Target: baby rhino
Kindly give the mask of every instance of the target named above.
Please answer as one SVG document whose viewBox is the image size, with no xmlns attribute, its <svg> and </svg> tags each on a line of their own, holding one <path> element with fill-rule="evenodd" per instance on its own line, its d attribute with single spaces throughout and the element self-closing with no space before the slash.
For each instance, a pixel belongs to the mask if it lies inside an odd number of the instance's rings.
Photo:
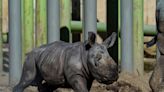
<svg viewBox="0 0 164 92">
<path fill-rule="evenodd" d="M 60 87 L 65 88 L 71 88 L 76 92 L 89 92 L 91 86 L 94 79 L 101 83 L 107 84 L 111 84 L 112 83 L 118 79 L 118 74 L 117 65 L 108 52 L 107 49 L 108 48 L 112 47 L 116 39 L 116 33 L 112 33 L 112 35 L 105 40 L 102 44 L 99 44 L 95 42 L 96 37 L 95 33 L 91 32 L 90 31 L 87 41 L 83 43 L 81 42 L 72 43 L 68 43 L 60 41 L 57 41 L 50 44 L 44 45 L 38 48 L 33 49 L 30 53 L 28 53 L 25 63 L 24 62 L 23 72 L 19 83 L 14 87 L 13 92 L 23 92 L 25 88 L 31 85 L 32 86 L 37 86 L 39 92 L 52 92 L 56 89 Z"/>
</svg>

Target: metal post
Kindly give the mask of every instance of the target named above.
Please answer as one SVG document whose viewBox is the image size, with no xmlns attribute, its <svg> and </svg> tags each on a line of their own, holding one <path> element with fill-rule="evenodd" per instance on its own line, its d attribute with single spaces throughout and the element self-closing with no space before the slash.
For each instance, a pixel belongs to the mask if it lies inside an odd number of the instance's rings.
<svg viewBox="0 0 164 92">
<path fill-rule="evenodd" d="M 47 20 L 48 34 L 48 43 L 49 43 L 60 40 L 60 10 L 59 12 L 60 8 L 60 1 L 58 0 L 47 0 Z"/>
<path fill-rule="evenodd" d="M 134 68 L 134 73 L 137 75 L 143 75 L 144 71 L 144 64 L 143 59 L 144 57 L 143 52 L 144 54 L 143 50 L 144 52 L 143 46 L 144 48 L 143 43 L 143 35 L 144 37 L 143 28 L 143 23 L 144 25 L 143 20 L 143 0 L 133 0 L 133 58 L 134 66 L 133 70 Z"/>
<path fill-rule="evenodd" d="M 21 59 L 21 54 L 22 56 L 21 51 L 21 0 L 9 0 L 9 42 L 10 46 L 9 48 L 10 52 L 9 57 L 10 61 L 9 68 L 10 66 L 9 71 L 9 80 L 10 86 L 14 86 L 19 80 L 21 75 L 22 68 Z"/>
<path fill-rule="evenodd" d="M 3 70 L 3 50 L 2 52 L 3 45 L 2 32 L 2 0 L 0 0 L 0 74 Z"/>
<path fill-rule="evenodd" d="M 88 38 L 88 33 L 89 31 L 94 32 L 96 33 L 97 31 L 97 0 L 84 0 L 83 3 L 84 1 L 83 10 L 83 20 L 84 18 L 83 23 L 84 33 L 83 31 L 84 35 L 84 40 L 87 40 Z"/>
<path fill-rule="evenodd" d="M 60 10 L 61 8 L 60 12 L 61 10 L 60 14 L 61 12 L 61 31 L 60 29 L 61 33 L 61 40 L 67 41 L 68 42 L 72 42 L 71 26 L 71 9 L 72 11 L 71 5 L 71 1 L 73 0 L 60 0 L 61 2 L 60 1 L 61 6 Z"/>
<path fill-rule="evenodd" d="M 128 72 L 132 73 L 133 71 L 133 62 L 132 59 L 133 61 L 132 53 L 133 55 L 132 48 L 133 47 L 132 44 L 133 46 L 132 42 L 133 41 L 132 38 L 133 40 L 132 34 L 133 36 L 132 31 L 132 0 L 121 0 L 121 56 L 122 54 L 121 58 L 122 62 L 121 60 L 121 70 L 124 72 Z"/>
<path fill-rule="evenodd" d="M 40 46 L 40 45 L 48 43 L 46 42 L 47 34 L 47 26 L 46 23 L 47 25 L 46 21 L 46 17 L 47 19 L 46 14 L 46 4 L 47 6 L 46 2 L 47 4 L 47 0 L 36 0 L 36 46 Z"/>
<path fill-rule="evenodd" d="M 24 40 L 23 41 L 24 47 L 23 45 L 24 51 L 23 49 L 24 53 L 26 53 L 32 50 L 33 47 L 34 49 L 34 13 L 33 4 L 33 0 L 23 0 L 23 34 Z"/>
<path fill-rule="evenodd" d="M 80 21 L 71 21 L 71 32 L 82 32 L 82 22 Z M 105 23 L 97 22 L 97 31 L 100 32 L 106 32 L 106 24 Z"/>
<path fill-rule="evenodd" d="M 145 36 L 153 36 L 157 34 L 156 27 L 155 25 L 144 25 L 144 27 L 143 31 Z M 82 22 L 80 21 L 71 21 L 71 32 L 82 32 Z M 97 31 L 100 32 L 106 32 L 106 24 L 105 23 L 97 22 Z M 120 32 L 120 29 L 119 30 Z"/>
<path fill-rule="evenodd" d="M 121 17 L 120 14 L 121 16 L 120 12 L 121 14 L 120 9 L 120 2 L 122 1 L 118 0 L 118 37 L 120 34 L 120 29 L 119 31 L 121 24 Z M 120 65 L 121 61 L 121 40 L 119 36 L 118 41 L 118 62 Z"/>
</svg>

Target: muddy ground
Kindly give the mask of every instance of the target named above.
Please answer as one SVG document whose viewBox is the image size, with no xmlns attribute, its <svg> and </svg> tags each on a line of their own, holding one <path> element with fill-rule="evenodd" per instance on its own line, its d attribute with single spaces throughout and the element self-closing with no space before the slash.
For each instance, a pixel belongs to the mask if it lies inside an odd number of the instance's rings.
<svg viewBox="0 0 164 92">
<path fill-rule="evenodd" d="M 144 59 L 145 65 L 144 63 L 145 72 L 144 76 L 140 76 L 140 77 L 133 75 L 135 74 L 121 73 L 119 76 L 119 77 L 118 81 L 110 85 L 107 85 L 101 84 L 96 81 L 94 81 L 90 92 L 151 92 L 150 88 L 149 87 L 148 81 L 154 66 L 153 66 L 155 62 L 155 58 L 154 60 L 156 54 L 155 51 L 156 53 L 155 49 L 156 47 L 149 48 L 145 48 L 145 45 L 144 48 Z M 0 74 L 0 92 L 11 92 L 12 88 L 11 88 L 8 86 L 9 82 L 8 74 L 9 68 L 9 62 L 8 57 L 9 53 L 8 52 L 4 52 L 3 54 L 4 60 L 3 65 L 4 73 L 2 74 Z M 24 91 L 27 92 L 38 92 L 36 87 L 29 87 Z M 56 89 L 58 90 L 53 92 L 74 92 L 70 89 Z M 153 53 L 155 54 L 152 54 Z"/>
<path fill-rule="evenodd" d="M 148 80 L 151 73 L 147 73 L 143 75 L 145 76 L 139 77 L 132 74 L 125 73 L 122 73 L 121 72 L 120 77 L 117 82 L 114 83 L 110 85 L 107 85 L 101 84 L 96 81 L 95 80 L 93 84 L 90 92 L 151 92 L 151 91 L 148 84 Z M 1 74 L 0 79 L 0 92 L 13 92 L 10 90 L 12 90 L 8 85 L 8 75 L 6 72 L 5 74 Z M 38 92 L 36 88 L 34 87 L 29 87 L 24 91 L 27 92 Z M 53 92 L 74 92 L 70 89 L 56 89 L 58 90 Z"/>
</svg>

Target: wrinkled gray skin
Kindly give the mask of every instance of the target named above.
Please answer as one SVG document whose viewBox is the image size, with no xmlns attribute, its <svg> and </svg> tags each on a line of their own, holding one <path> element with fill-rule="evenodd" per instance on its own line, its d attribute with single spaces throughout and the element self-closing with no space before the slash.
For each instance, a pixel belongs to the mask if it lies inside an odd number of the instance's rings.
<svg viewBox="0 0 164 92">
<path fill-rule="evenodd" d="M 112 83 L 118 79 L 118 74 L 117 65 L 110 55 L 109 54 L 107 50 L 107 48 L 112 47 L 115 41 L 116 37 L 116 33 L 114 33 L 101 44 L 99 44 L 95 42 L 96 36 L 94 33 L 89 33 L 89 38 L 87 39 L 89 40 L 84 43 L 79 42 L 75 43 L 68 43 L 60 41 L 57 41 L 53 43 L 36 48 L 29 53 L 27 57 L 26 61 L 24 64 L 23 71 L 20 82 L 14 87 L 13 92 L 23 92 L 24 89 L 30 85 L 39 87 L 38 88 L 39 92 L 54 92 L 52 91 L 58 88 L 58 87 L 71 88 L 76 92 L 89 92 L 91 86 L 94 79 L 101 83 L 107 84 L 111 84 Z"/>
<path fill-rule="evenodd" d="M 156 3 L 156 19 L 157 29 L 158 33 L 157 34 L 152 41 L 150 41 L 147 45 L 148 47 L 156 43 L 156 44 L 158 48 L 160 53 L 160 57 L 157 60 L 157 62 L 154 70 L 149 82 L 151 88 L 153 92 L 164 92 L 164 0 L 157 0 Z"/>
</svg>

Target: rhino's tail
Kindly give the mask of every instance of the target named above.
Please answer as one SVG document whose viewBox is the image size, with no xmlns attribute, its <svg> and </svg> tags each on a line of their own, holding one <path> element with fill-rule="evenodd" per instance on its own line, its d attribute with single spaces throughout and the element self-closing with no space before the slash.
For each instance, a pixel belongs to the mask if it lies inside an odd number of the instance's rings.
<svg viewBox="0 0 164 92">
<path fill-rule="evenodd" d="M 27 87 L 32 84 L 33 80 L 34 81 L 37 74 L 36 64 L 35 59 L 35 53 L 32 52 L 28 54 L 25 61 L 23 68 L 22 75 L 19 83 L 17 83 L 19 84 L 15 86 L 13 90 L 13 92 L 23 92 L 23 90 Z"/>
</svg>

